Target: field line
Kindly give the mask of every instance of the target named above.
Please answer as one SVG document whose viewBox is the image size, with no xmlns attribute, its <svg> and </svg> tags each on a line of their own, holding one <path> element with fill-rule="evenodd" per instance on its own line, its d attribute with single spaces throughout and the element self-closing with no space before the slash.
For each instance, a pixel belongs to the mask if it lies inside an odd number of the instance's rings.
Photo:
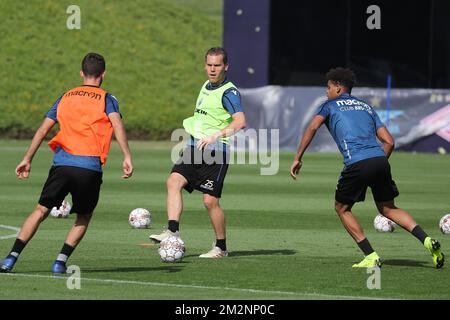
<svg viewBox="0 0 450 320">
<path fill-rule="evenodd" d="M 205 286 L 197 285 L 179 284 L 156 282 L 150 282 L 126 280 L 104 279 L 89 278 L 81 277 L 81 282 L 85 281 L 105 283 L 128 285 L 154 286 L 165 287 L 173 287 L 189 289 L 217 290 L 261 294 L 275 294 L 291 296 L 303 296 L 332 299 L 366 300 L 378 300 L 393 299 L 391 298 L 383 298 L 359 296 L 354 296 L 336 295 L 316 293 L 283 291 L 278 291 L 255 289 L 225 287 Z M 30 274 L 10 273 L 0 274 L 0 276 L 21 277 L 55 279 L 63 280 L 67 281 L 68 278 L 63 276 L 48 275 Z"/>
<path fill-rule="evenodd" d="M 0 225 L 0 228 L 16 231 L 16 233 L 9 235 L 4 236 L 0 236 L 0 240 L 9 239 L 9 238 L 13 238 L 17 237 L 18 234 L 20 230 L 21 229 L 16 227 L 4 225 Z"/>
</svg>

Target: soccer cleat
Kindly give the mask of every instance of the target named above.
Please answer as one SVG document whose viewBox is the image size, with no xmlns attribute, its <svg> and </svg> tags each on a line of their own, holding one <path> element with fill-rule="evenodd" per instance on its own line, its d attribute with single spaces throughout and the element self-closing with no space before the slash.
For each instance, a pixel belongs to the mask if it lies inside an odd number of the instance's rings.
<svg viewBox="0 0 450 320">
<path fill-rule="evenodd" d="M 1 263 L 0 268 L 0 272 L 5 273 L 10 272 L 13 268 L 17 260 L 17 258 L 11 255 L 8 255 Z"/>
<path fill-rule="evenodd" d="M 52 273 L 59 274 L 65 274 L 67 271 L 66 263 L 62 261 L 56 260 L 53 265 L 52 268 Z"/>
<path fill-rule="evenodd" d="M 227 257 L 229 252 L 221 250 L 219 247 L 215 246 L 214 246 L 210 251 L 204 254 L 202 254 L 198 257 L 203 258 L 218 258 Z"/>
<path fill-rule="evenodd" d="M 179 231 L 173 232 L 167 229 L 168 230 L 165 230 L 160 234 L 155 235 L 155 234 L 149 236 L 149 239 L 156 243 L 159 243 L 166 238 L 170 236 L 180 237 L 179 236 Z"/>
<path fill-rule="evenodd" d="M 429 251 L 432 256 L 435 267 L 438 269 L 442 268 L 444 265 L 444 260 L 445 262 L 444 255 L 440 249 L 440 243 L 436 240 L 429 237 L 427 237 L 424 242 L 424 245 Z"/>
<path fill-rule="evenodd" d="M 364 268 L 381 267 L 382 264 L 380 258 L 376 252 L 373 252 L 365 257 L 362 261 L 358 263 L 353 265 L 352 268 Z"/>
</svg>

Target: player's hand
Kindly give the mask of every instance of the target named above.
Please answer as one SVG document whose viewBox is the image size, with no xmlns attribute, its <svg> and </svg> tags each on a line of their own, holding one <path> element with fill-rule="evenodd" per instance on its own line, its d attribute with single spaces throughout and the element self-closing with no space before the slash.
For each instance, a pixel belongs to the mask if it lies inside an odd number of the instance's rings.
<svg viewBox="0 0 450 320">
<path fill-rule="evenodd" d="M 18 179 L 27 179 L 29 176 L 31 169 L 31 162 L 28 160 L 22 160 L 16 168 L 15 171 L 16 175 Z"/>
<path fill-rule="evenodd" d="M 131 177 L 133 173 L 133 167 L 132 162 L 130 158 L 126 158 L 123 162 L 122 168 L 123 166 L 123 170 L 124 176 L 123 174 L 122 178 L 127 179 Z"/>
<path fill-rule="evenodd" d="M 221 133 L 219 132 L 215 134 L 210 136 L 205 137 L 201 139 L 197 142 L 197 147 L 200 151 L 201 150 L 208 145 L 214 143 L 221 135 Z"/>
<path fill-rule="evenodd" d="M 291 177 L 295 180 L 298 178 L 296 177 L 300 170 L 302 165 L 302 162 L 298 160 L 294 160 L 291 167 L 290 172 Z"/>
</svg>

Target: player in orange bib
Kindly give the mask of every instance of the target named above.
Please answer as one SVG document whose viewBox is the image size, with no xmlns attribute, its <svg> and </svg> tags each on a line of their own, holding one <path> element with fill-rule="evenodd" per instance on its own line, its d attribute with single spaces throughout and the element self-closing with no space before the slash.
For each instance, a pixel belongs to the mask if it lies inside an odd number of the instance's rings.
<svg viewBox="0 0 450 320">
<path fill-rule="evenodd" d="M 0 272 L 7 272 L 11 271 L 23 249 L 33 236 L 42 222 L 48 217 L 51 208 L 60 206 L 67 195 L 71 194 L 73 203 L 71 213 L 77 213 L 77 219 L 68 234 L 62 249 L 51 269 L 53 273 L 66 273 L 66 262 L 86 232 L 94 210 L 98 202 L 102 178 L 102 168 L 106 162 L 113 133 L 124 155 L 122 178 L 126 179 L 132 177 L 133 169 L 131 155 L 126 134 L 116 98 L 104 90 L 100 88 L 105 75 L 105 59 L 97 53 L 88 53 L 82 61 L 82 69 L 79 74 L 83 79 L 83 85 L 72 89 L 60 96 L 47 114 L 46 118 L 35 134 L 30 146 L 23 159 L 16 168 L 15 173 L 19 179 L 27 179 L 30 173 L 32 159 L 46 136 L 56 123 L 59 122 L 59 131 L 49 143 L 50 148 L 55 152 L 53 163 L 36 208 L 25 221 L 15 242 L 9 254 L 0 264 Z"/>
</svg>

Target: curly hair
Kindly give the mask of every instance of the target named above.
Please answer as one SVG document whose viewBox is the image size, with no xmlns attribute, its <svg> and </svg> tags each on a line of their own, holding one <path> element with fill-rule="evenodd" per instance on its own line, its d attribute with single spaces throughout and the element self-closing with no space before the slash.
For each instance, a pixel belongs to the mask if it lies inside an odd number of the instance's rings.
<svg viewBox="0 0 450 320">
<path fill-rule="evenodd" d="M 350 69 L 348 68 L 336 67 L 338 68 L 333 68 L 328 71 L 325 76 L 326 80 L 329 81 L 333 82 L 334 84 L 338 84 L 346 88 L 347 88 L 348 92 L 351 93 L 351 91 L 356 82 L 356 76 L 354 72 Z"/>
</svg>

